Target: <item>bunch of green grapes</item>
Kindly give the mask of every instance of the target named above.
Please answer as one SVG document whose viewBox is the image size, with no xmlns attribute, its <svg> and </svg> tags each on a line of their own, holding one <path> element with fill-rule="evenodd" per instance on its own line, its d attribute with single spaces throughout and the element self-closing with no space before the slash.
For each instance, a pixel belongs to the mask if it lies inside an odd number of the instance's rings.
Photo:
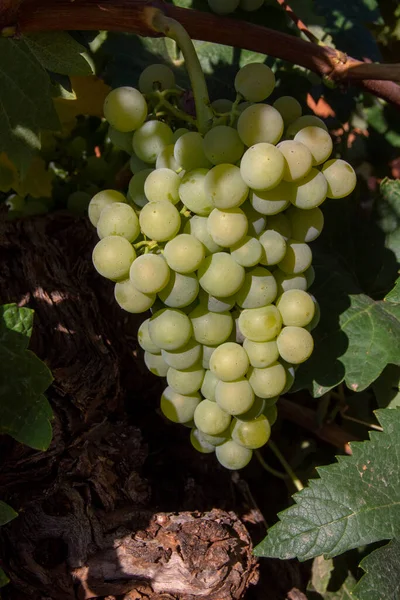
<svg viewBox="0 0 400 600">
<path fill-rule="evenodd" d="M 115 142 L 131 152 L 130 164 L 133 174 L 126 195 L 110 189 L 96 194 L 89 204 L 89 217 L 100 238 L 93 252 L 93 264 L 99 273 L 115 282 L 115 299 L 122 308 L 131 313 L 152 312 L 139 328 L 138 338 L 148 370 L 168 381 L 161 398 L 161 411 L 169 420 L 191 427 L 190 440 L 199 452 L 216 454 L 218 461 L 229 470 L 247 466 L 254 450 L 266 445 L 277 414 L 276 405 L 279 396 L 291 389 L 296 367 L 308 359 L 313 351 L 312 329 L 317 325 L 319 312 L 316 300 L 307 291 L 314 279 L 310 243 L 320 235 L 324 219 L 320 206 L 326 198 L 339 199 L 351 193 L 357 181 L 353 168 L 343 160 L 330 158 L 333 143 L 324 123 L 316 116 L 302 116 L 300 104 L 292 97 L 281 97 L 272 106 L 264 102 L 274 89 L 274 74 L 265 64 L 248 64 L 237 73 L 234 86 L 243 105 L 229 106 L 221 100 L 217 109 L 231 108 L 229 124 L 220 121 L 205 134 L 183 128 L 176 129 L 148 114 L 148 105 L 142 91 L 127 87 L 115 89 L 107 97 L 104 108 Z M 147 94 L 153 85 L 164 90 L 174 85 L 173 74 L 167 67 L 154 65 L 143 71 L 138 87 Z"/>
</svg>

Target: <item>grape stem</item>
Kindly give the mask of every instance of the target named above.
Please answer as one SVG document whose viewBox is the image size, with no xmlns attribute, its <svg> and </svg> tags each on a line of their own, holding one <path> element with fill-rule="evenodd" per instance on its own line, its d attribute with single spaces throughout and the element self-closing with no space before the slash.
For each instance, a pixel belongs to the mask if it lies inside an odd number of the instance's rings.
<svg viewBox="0 0 400 600">
<path fill-rule="evenodd" d="M 133 245 L 136 251 L 137 250 L 143 247 L 144 247 L 149 250 L 151 250 L 155 248 L 158 244 L 156 241 L 152 240 L 144 240 Z"/>
<path fill-rule="evenodd" d="M 170 102 L 168 100 L 162 92 L 154 92 L 148 95 L 149 99 L 154 99 L 158 101 L 155 108 L 155 113 L 160 107 L 165 108 L 168 112 L 178 119 L 189 123 L 194 126 L 196 125 L 196 121 L 193 117 L 176 107 Z"/>
<path fill-rule="evenodd" d="M 244 100 L 243 96 L 241 94 L 237 93 L 235 100 L 231 108 L 229 125 L 232 126 L 234 122 L 237 115 L 237 108 L 240 103 L 240 102 Z"/>
<path fill-rule="evenodd" d="M 210 128 L 212 124 L 213 114 L 211 107 L 205 78 L 197 55 L 192 41 L 183 26 L 177 21 L 165 15 L 160 11 L 156 11 L 152 20 L 152 25 L 155 31 L 159 32 L 172 39 L 177 43 L 183 55 L 190 80 L 195 102 L 197 127 L 200 133 L 206 133 Z"/>
<path fill-rule="evenodd" d="M 277 470 L 270 466 L 264 459 L 259 450 L 255 450 L 255 455 L 262 467 L 268 472 L 274 476 L 277 477 L 281 479 L 288 479 L 288 475 Z"/>
<path fill-rule="evenodd" d="M 304 487 L 302 483 L 293 470 L 278 448 L 272 440 L 269 440 L 268 445 L 275 455 L 290 478 L 297 491 L 301 491 Z"/>
</svg>

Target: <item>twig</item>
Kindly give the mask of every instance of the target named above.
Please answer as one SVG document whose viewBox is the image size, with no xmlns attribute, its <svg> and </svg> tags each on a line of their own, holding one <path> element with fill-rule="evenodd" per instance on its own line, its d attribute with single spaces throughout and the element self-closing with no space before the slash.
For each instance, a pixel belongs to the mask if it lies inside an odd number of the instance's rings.
<svg viewBox="0 0 400 600">
<path fill-rule="evenodd" d="M 333 80 L 352 81 L 358 86 L 392 103 L 400 108 L 400 87 L 391 80 L 399 80 L 399 65 L 379 65 L 366 63 L 356 60 L 328 47 L 310 43 L 294 36 L 253 24 L 190 9 L 185 9 L 156 0 L 151 5 L 144 0 L 104 0 L 100 3 L 96 0 L 81 0 L 74 2 L 67 0 L 25 0 L 18 14 L 18 32 L 23 33 L 57 30 L 102 30 L 130 32 L 153 37 L 157 35 L 152 27 L 151 22 L 157 8 L 181 23 L 193 39 L 208 41 L 232 46 L 263 53 L 303 66 L 323 76 L 331 77 Z M 17 24 L 7 20 L 2 1 L 0 12 L 0 28 Z M 358 79 L 361 73 L 364 79 Z"/>
<path fill-rule="evenodd" d="M 302 483 L 293 470 L 280 451 L 273 441 L 270 438 L 268 445 L 275 455 L 289 476 L 297 490 L 300 491 L 305 488 Z"/>
<path fill-rule="evenodd" d="M 319 427 L 316 412 L 306 407 L 297 404 L 283 397 L 282 396 L 278 402 L 278 411 L 281 416 L 293 422 L 311 432 L 322 440 L 335 446 L 347 454 L 351 455 L 352 451 L 349 445 L 349 441 L 359 441 L 358 437 L 346 431 L 334 423 L 325 424 Z"/>
<path fill-rule="evenodd" d="M 276 0 L 288 14 L 290 18 L 294 23 L 299 30 L 301 32 L 313 43 L 319 44 L 320 40 L 310 31 L 305 23 L 298 17 L 290 6 L 283 0 Z"/>
<path fill-rule="evenodd" d="M 383 430 L 384 429 L 380 426 L 372 423 L 369 423 L 354 417 L 346 415 L 344 411 L 341 412 L 341 417 L 346 420 L 354 422 L 364 426 L 368 428 L 374 429 L 374 430 L 382 432 Z"/>
<path fill-rule="evenodd" d="M 276 477 L 283 479 L 287 479 L 288 475 L 279 471 L 268 465 L 262 456 L 259 450 L 255 450 L 255 455 L 262 467 L 268 472 Z"/>
</svg>

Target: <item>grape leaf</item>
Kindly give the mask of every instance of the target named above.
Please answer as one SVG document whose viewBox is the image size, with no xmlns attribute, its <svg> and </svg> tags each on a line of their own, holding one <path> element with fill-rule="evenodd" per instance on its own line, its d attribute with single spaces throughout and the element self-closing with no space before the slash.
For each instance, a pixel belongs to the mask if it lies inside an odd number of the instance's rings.
<svg viewBox="0 0 400 600">
<path fill-rule="evenodd" d="M 40 129 L 46 129 L 59 130 L 59 121 L 52 102 L 50 78 L 24 41 L 0 37 L 0 153 L 4 151 L 22 174 L 26 173 L 33 153 L 40 149 Z"/>
<path fill-rule="evenodd" d="M 394 538 L 390 543 L 372 552 L 361 561 L 360 566 L 366 572 L 352 591 L 353 597 L 362 600 L 397 600 L 400 596 L 400 541 Z"/>
<path fill-rule="evenodd" d="M 17 514 L 9 505 L 4 502 L 0 500 L 0 526 L 7 524 L 9 522 L 18 516 L 18 512 Z"/>
<path fill-rule="evenodd" d="M 324 593 L 322 595 L 323 600 L 354 600 L 354 596 L 352 594 L 356 581 L 353 575 L 349 572 L 345 580 L 337 591 L 327 591 Z"/>
<path fill-rule="evenodd" d="M 67 97 L 59 97 L 54 99 L 54 104 L 64 131 L 70 131 L 76 126 L 76 117 L 79 115 L 87 115 L 101 117 L 103 116 L 103 107 L 104 101 L 111 88 L 100 79 L 94 76 L 88 76 L 86 77 L 71 77 L 71 83 L 73 92 Z"/>
<path fill-rule="evenodd" d="M 391 302 L 396 303 L 400 303 L 400 276 L 396 281 L 394 288 L 386 295 L 385 300 Z"/>
<path fill-rule="evenodd" d="M 32 330 L 34 310 L 22 308 L 13 303 L 0 307 L 0 370 L 3 383 L 0 390 L 0 404 L 2 408 L 0 415 L 0 433 L 9 434 L 17 440 L 35 449 L 44 450 L 48 447 L 51 441 L 52 431 L 50 420 L 52 416 L 52 410 L 46 398 L 43 394 L 52 381 L 52 376 L 50 371 L 44 363 L 32 352 L 27 349 Z"/>
<path fill-rule="evenodd" d="M 388 365 L 384 370 L 376 381 L 372 385 L 373 390 L 379 407 L 384 408 L 393 408 L 400 407 L 400 367 L 395 365 Z"/>
<path fill-rule="evenodd" d="M 319 556 L 314 559 L 312 566 L 311 581 L 312 585 L 316 592 L 322 594 L 326 592 L 331 576 L 331 574 L 334 568 L 333 561 L 332 559 L 326 559 L 325 560 L 323 556 Z"/>
<path fill-rule="evenodd" d="M 370 441 L 352 443 L 353 456 L 338 457 L 337 463 L 318 469 L 319 479 L 311 480 L 307 488 L 294 495 L 295 505 L 279 514 L 280 521 L 270 529 L 267 536 L 255 549 L 255 555 L 285 559 L 296 557 L 303 561 L 323 554 L 327 558 L 336 556 L 348 550 L 366 544 L 395 537 L 400 534 L 400 472 L 398 467 L 400 458 L 400 410 L 380 409 L 375 413 L 384 430 L 382 433 L 370 432 Z"/>
<path fill-rule="evenodd" d="M 22 38 L 32 53 L 37 59 L 43 68 L 60 74 L 80 76 L 91 75 L 94 71 L 86 53 L 86 49 L 69 35 L 67 32 L 41 32 L 27 35 Z"/>
</svg>

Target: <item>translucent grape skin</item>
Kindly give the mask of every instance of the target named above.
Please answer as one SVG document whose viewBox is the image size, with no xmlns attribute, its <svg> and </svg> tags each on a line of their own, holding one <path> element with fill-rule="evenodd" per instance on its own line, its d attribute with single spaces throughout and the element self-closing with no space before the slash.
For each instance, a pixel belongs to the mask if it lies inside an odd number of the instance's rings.
<svg viewBox="0 0 400 600">
<path fill-rule="evenodd" d="M 196 393 L 189 395 L 183 395 L 176 392 L 171 388 L 167 387 L 162 394 L 160 407 L 163 414 L 171 421 L 175 423 L 186 423 L 192 420 L 197 406 L 200 404 L 201 400 L 200 394 Z"/>
<path fill-rule="evenodd" d="M 197 215 L 193 215 L 190 220 L 189 219 L 184 228 L 184 232 L 192 235 L 198 239 L 203 245 L 205 247 L 206 255 L 222 251 L 222 247 L 215 243 L 208 232 L 207 227 L 207 218 L 202 216 Z"/>
<path fill-rule="evenodd" d="M 136 256 L 135 250 L 128 240 L 120 236 L 107 236 L 100 240 L 93 249 L 92 260 L 95 268 L 102 276 L 114 281 L 126 278 L 128 275 L 130 267 Z"/>
<path fill-rule="evenodd" d="M 166 308 L 168 309 L 162 309 L 154 314 L 149 321 L 149 333 L 151 339 L 159 348 L 170 351 L 174 351 L 186 345 L 191 337 L 193 332 L 192 325 L 190 319 L 181 310 Z"/>
<path fill-rule="evenodd" d="M 314 168 L 312 168 L 310 172 L 303 178 L 297 181 L 296 184 L 294 197 L 290 198 L 292 204 L 301 209 L 308 210 L 317 207 L 325 201 L 328 191 L 328 183 L 323 173 Z"/>
<path fill-rule="evenodd" d="M 286 372 L 284 367 L 279 362 L 275 362 L 267 367 L 259 368 L 250 367 L 247 377 L 251 385 L 256 396 L 263 398 L 271 398 L 281 394 L 286 384 Z"/>
<path fill-rule="evenodd" d="M 294 97 L 290 96 L 280 96 L 273 104 L 274 108 L 276 108 L 280 113 L 283 119 L 285 127 L 302 116 L 302 109 L 301 105 Z"/>
<path fill-rule="evenodd" d="M 241 175 L 246 184 L 254 190 L 265 190 L 270 189 L 279 184 L 283 177 L 285 164 L 284 158 L 281 152 L 274 145 L 267 143 L 259 143 L 250 147 L 244 154 L 241 160 L 240 169 Z"/>
<path fill-rule="evenodd" d="M 184 274 L 191 273 L 198 269 L 202 262 L 205 256 L 205 251 L 204 247 L 200 241 L 192 235 L 184 233 L 179 235 L 168 242 L 164 249 L 164 257 L 171 269 Z"/>
<path fill-rule="evenodd" d="M 311 126 L 319 127 L 327 131 L 329 131 L 323 120 L 318 117 L 314 115 L 303 115 L 291 123 L 288 127 L 286 131 L 286 138 L 294 138 L 297 133 L 302 129 L 306 127 Z"/>
<path fill-rule="evenodd" d="M 211 295 L 223 298 L 234 295 L 239 290 L 243 283 L 245 275 L 245 271 L 243 267 L 237 264 L 235 260 L 227 253 L 218 252 L 205 258 L 198 271 L 198 276 L 199 282 L 202 288 Z"/>
<path fill-rule="evenodd" d="M 251 102 L 261 102 L 267 98 L 272 92 L 275 86 L 275 76 L 271 69 L 266 65 L 262 63 L 249 63 L 240 69 L 236 75 L 234 83 L 236 91 L 244 96 L 245 99 Z"/>
<path fill-rule="evenodd" d="M 122 203 L 126 202 L 125 196 L 121 193 L 115 190 L 108 189 L 99 192 L 93 196 L 89 204 L 88 211 L 89 220 L 94 227 L 97 227 L 98 222 L 102 211 L 105 207 L 117 202 Z"/>
<path fill-rule="evenodd" d="M 314 317 L 315 307 L 314 303 L 310 295 L 306 291 L 293 289 L 285 292 L 281 295 L 276 304 L 277 307 L 282 317 L 283 324 L 287 326 L 292 326 L 303 327 L 309 324 Z"/>
<path fill-rule="evenodd" d="M 241 333 L 246 337 L 253 341 L 260 342 L 265 342 L 274 339 L 278 334 L 282 326 L 282 319 L 278 309 L 272 305 L 261 307 L 262 308 L 246 309 L 241 311 L 238 322 Z"/>
<path fill-rule="evenodd" d="M 171 270 L 169 280 L 167 284 L 158 294 L 161 301 L 168 307 L 175 308 L 185 309 L 191 305 L 196 299 L 199 292 L 199 284 L 197 278 L 194 274 L 182 274 Z"/>
<path fill-rule="evenodd" d="M 357 181 L 355 172 L 349 163 L 341 159 L 331 159 L 324 164 L 322 168 L 322 172 L 328 184 L 327 197 L 333 199 L 339 199 L 347 196 L 354 190 Z"/>
<path fill-rule="evenodd" d="M 129 183 L 129 187 L 128 196 L 135 205 L 142 207 L 149 202 L 148 201 L 144 191 L 144 187 L 147 177 L 155 170 L 147 168 L 136 173 L 131 179 Z"/>
<path fill-rule="evenodd" d="M 186 171 L 191 171 L 195 169 L 204 168 L 208 169 L 212 166 L 210 161 L 206 157 L 203 146 L 203 138 L 199 132 L 186 132 L 175 142 L 174 155 L 175 159 L 180 166 Z"/>
<path fill-rule="evenodd" d="M 197 215 L 204 216 L 208 216 L 213 209 L 213 205 L 210 199 L 206 193 L 205 184 L 205 178 L 208 172 L 208 170 L 204 168 L 197 168 L 187 172 L 182 178 L 179 189 L 179 195 L 182 202 L 186 207 Z"/>
<path fill-rule="evenodd" d="M 189 342 L 184 346 L 175 351 L 160 350 L 161 353 L 167 365 L 175 369 L 182 370 L 188 369 L 192 367 L 200 361 L 202 356 L 202 346 L 194 340 L 189 340 Z"/>
<path fill-rule="evenodd" d="M 300 142 L 292 140 L 286 140 L 276 145 L 285 157 L 285 166 L 283 178 L 286 182 L 291 182 L 299 180 L 306 176 L 311 170 L 313 161 L 311 152 L 310 152 L 309 148 Z"/>
<path fill-rule="evenodd" d="M 161 354 L 161 349 L 153 343 L 150 337 L 148 329 L 149 319 L 142 322 L 138 330 L 137 338 L 140 346 L 143 350 L 148 352 L 152 354 Z"/>
<path fill-rule="evenodd" d="M 238 207 L 245 201 L 248 195 L 249 191 L 248 187 L 241 177 L 240 170 L 237 166 L 229 164 L 219 164 L 212 168 L 206 175 L 204 181 L 204 187 L 206 196 L 213 206 L 220 209 L 226 209 Z"/>
<path fill-rule="evenodd" d="M 179 188 L 181 181 L 179 175 L 170 169 L 164 168 L 158 168 L 149 174 L 144 183 L 144 192 L 148 201 L 168 201 L 175 205 L 179 202 Z"/>
<path fill-rule="evenodd" d="M 286 213 L 287 216 L 291 224 L 293 239 L 302 242 L 308 243 L 318 238 L 322 231 L 324 224 L 324 217 L 322 211 L 317 207 L 307 210 L 302 210 L 292 206 Z"/>
<path fill-rule="evenodd" d="M 102 209 L 97 225 L 97 232 L 100 239 L 101 239 L 110 235 L 118 235 L 132 242 L 139 236 L 140 231 L 139 220 L 131 206 L 125 203 L 115 202 Z"/>
<path fill-rule="evenodd" d="M 145 312 L 151 308 L 155 302 L 156 296 L 155 294 L 144 294 L 135 288 L 129 278 L 120 282 L 117 282 L 114 289 L 114 293 L 115 299 L 119 306 L 124 310 L 131 313 L 136 314 Z"/>
<path fill-rule="evenodd" d="M 215 448 L 215 453 L 218 460 L 222 466 L 230 470 L 237 470 L 245 467 L 250 461 L 252 457 L 252 450 L 241 446 L 232 440 L 228 440 Z"/>
<path fill-rule="evenodd" d="M 215 165 L 223 163 L 234 164 L 240 159 L 244 151 L 244 145 L 240 138 L 238 133 L 235 128 L 224 125 L 220 125 L 215 127 L 214 127 L 205 134 L 203 142 L 203 146 L 206 157 L 211 163 Z"/>
<path fill-rule="evenodd" d="M 167 373 L 167 381 L 169 386 L 177 392 L 185 395 L 189 395 L 198 391 L 201 387 L 204 378 L 205 370 L 197 364 L 196 364 L 184 370 L 179 370 L 169 366 Z"/>
<path fill-rule="evenodd" d="M 247 412 L 251 407 L 254 401 L 254 391 L 246 378 L 242 377 L 230 382 L 219 381 L 215 389 L 215 396 L 216 402 L 221 409 L 232 416 Z"/>
<path fill-rule="evenodd" d="M 238 419 L 234 419 L 231 425 L 231 431 L 232 439 L 238 444 L 246 448 L 254 450 L 262 447 L 268 442 L 271 432 L 271 426 L 267 418 L 264 414 L 262 414 L 251 421 L 244 421 L 240 420 L 240 416 Z"/>
<path fill-rule="evenodd" d="M 111 91 L 107 96 L 104 103 L 104 115 L 108 122 L 117 130 L 124 133 L 136 130 L 143 124 L 147 116 L 147 104 L 142 94 L 134 88 L 125 86 L 117 88 Z"/>
<path fill-rule="evenodd" d="M 167 66 L 163 64 L 153 64 L 146 67 L 142 72 L 139 78 L 138 86 L 140 91 L 144 94 L 148 94 L 152 92 L 156 89 L 163 90 L 175 88 L 175 77 L 173 71 Z"/>
<path fill-rule="evenodd" d="M 244 341 L 243 346 L 248 356 L 251 366 L 258 368 L 264 368 L 277 361 L 279 357 L 279 353 L 276 342 L 277 341 L 273 340 L 266 342 L 258 342 L 252 341 L 247 338 Z"/>
<path fill-rule="evenodd" d="M 277 340 L 278 349 L 281 357 L 286 361 L 292 364 L 299 364 L 307 360 L 311 356 L 314 345 L 312 336 L 307 330 L 301 327 L 292 326 L 288 326 L 283 328 L 278 337 Z"/>
<path fill-rule="evenodd" d="M 146 163 L 154 164 L 159 153 L 166 147 L 172 143 L 173 139 L 173 134 L 171 128 L 166 124 L 160 121 L 152 120 L 143 124 L 140 128 L 136 130 L 133 136 L 133 149 L 135 153 L 140 159 Z"/>
<path fill-rule="evenodd" d="M 262 257 L 263 251 L 263 247 L 257 239 L 251 236 L 246 236 L 240 240 L 235 245 L 231 247 L 231 255 L 238 264 L 244 267 L 252 267 L 258 264 Z"/>
<path fill-rule="evenodd" d="M 199 304 L 189 315 L 193 328 L 193 336 L 199 343 L 210 346 L 215 346 L 224 342 L 229 338 L 233 328 L 233 320 L 231 314 L 228 312 L 215 313 L 208 311 Z"/>
<path fill-rule="evenodd" d="M 192 445 L 198 452 L 206 454 L 211 453 L 215 451 L 215 447 L 211 444 L 205 440 L 202 433 L 198 429 L 192 428 L 190 435 L 190 441 Z"/>
<path fill-rule="evenodd" d="M 216 403 L 209 400 L 203 400 L 196 408 L 194 414 L 194 421 L 196 426 L 200 431 L 210 435 L 218 435 L 227 429 L 231 421 L 231 416 L 221 409 Z"/>
<path fill-rule="evenodd" d="M 181 223 L 180 214 L 174 205 L 167 201 L 159 201 L 157 202 L 150 202 L 143 207 L 139 216 L 139 221 L 142 232 L 150 239 L 160 242 L 167 241 L 175 237 L 179 230 Z"/>
<path fill-rule="evenodd" d="M 302 129 L 296 133 L 294 140 L 302 143 L 308 147 L 312 155 L 313 161 L 313 166 L 319 165 L 326 161 L 332 153 L 333 145 L 332 139 L 329 133 L 320 127 L 309 126 Z"/>
<path fill-rule="evenodd" d="M 207 399 L 211 401 L 215 401 L 215 390 L 217 385 L 219 381 L 218 377 L 212 372 L 210 370 L 206 370 L 205 374 L 201 388 L 201 394 Z"/>
<path fill-rule="evenodd" d="M 253 104 L 245 109 L 240 115 L 237 123 L 238 133 L 243 143 L 249 147 L 259 143 L 263 143 L 276 144 L 280 139 L 282 135 L 284 127 L 283 119 L 278 111 L 271 106 L 264 104 Z"/>
<path fill-rule="evenodd" d="M 265 306 L 273 302 L 277 294 L 277 284 L 272 274 L 268 269 L 258 266 L 246 272 L 245 279 L 242 286 L 236 295 L 236 302 L 241 308 L 248 309 L 252 309 Z"/>
<path fill-rule="evenodd" d="M 281 181 L 278 185 L 271 189 L 266 191 L 257 191 L 259 192 L 252 191 L 250 194 L 250 202 L 253 208 L 258 212 L 265 215 L 275 215 L 286 209 L 290 204 L 291 198 L 294 199 L 295 187 L 286 181 Z"/>
<path fill-rule="evenodd" d="M 207 228 L 209 233 L 214 241 L 219 245 L 223 247 L 231 247 L 238 243 L 247 233 L 248 223 L 245 213 L 239 208 L 235 208 L 222 210 L 216 208 L 213 209 L 208 218 Z"/>
<path fill-rule="evenodd" d="M 151 373 L 157 376 L 162 377 L 166 377 L 169 368 L 161 354 L 152 354 L 146 350 L 144 356 L 144 361 L 146 366 Z"/>
<path fill-rule="evenodd" d="M 267 229 L 259 238 L 259 241 L 262 247 L 262 255 L 260 261 L 261 264 L 268 266 L 276 265 L 277 264 L 284 259 L 287 251 L 287 245 L 284 237 L 279 233 L 271 229 Z"/>
<path fill-rule="evenodd" d="M 224 343 L 214 350 L 210 360 L 210 370 L 221 380 L 227 382 L 231 382 L 244 376 L 249 368 L 249 360 L 246 352 L 241 345 L 233 342 Z"/>
<path fill-rule="evenodd" d="M 295 240 L 288 240 L 286 253 L 283 259 L 279 263 L 279 268 L 284 272 L 288 274 L 295 274 L 302 273 L 310 267 L 312 259 L 312 253 L 310 248 L 306 243 L 298 242 Z"/>
<path fill-rule="evenodd" d="M 168 283 L 170 276 L 170 270 L 164 258 L 160 255 L 152 254 L 150 253 L 139 256 L 131 265 L 129 277 L 135 287 L 143 293 L 156 293 L 162 290 Z"/>
</svg>

